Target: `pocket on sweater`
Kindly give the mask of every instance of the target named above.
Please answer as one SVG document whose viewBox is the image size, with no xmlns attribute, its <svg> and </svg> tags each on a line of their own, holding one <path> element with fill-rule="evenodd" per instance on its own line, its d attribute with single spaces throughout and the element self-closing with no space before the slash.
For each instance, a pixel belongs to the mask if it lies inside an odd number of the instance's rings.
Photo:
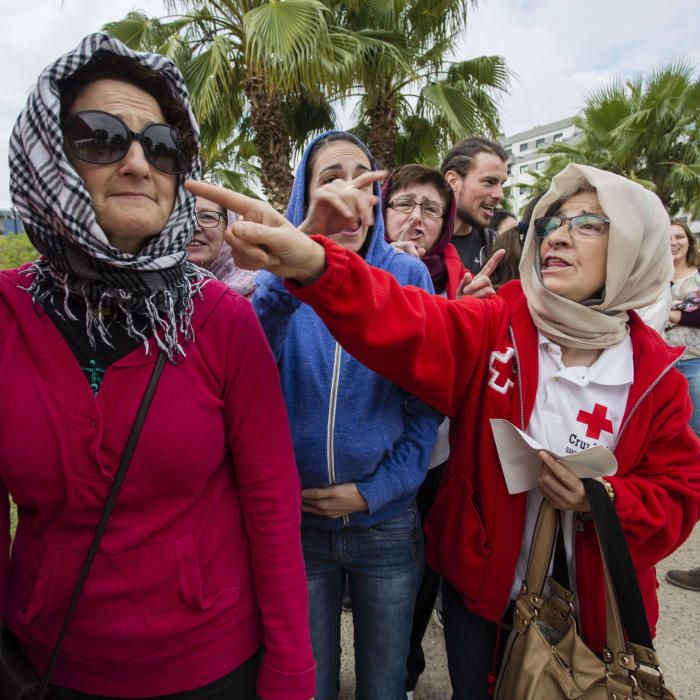
<svg viewBox="0 0 700 700">
<path fill-rule="evenodd" d="M 31 624 L 45 607 L 47 603 L 50 593 L 54 587 L 54 572 L 57 566 L 57 552 L 53 548 L 48 547 L 42 558 L 37 578 L 27 601 L 26 607 L 18 612 L 18 618 L 22 623 L 27 625 Z"/>
<path fill-rule="evenodd" d="M 176 541 L 176 546 L 181 590 L 182 596 L 187 604 L 196 609 L 207 610 L 215 606 L 228 606 L 235 605 L 238 601 L 241 586 L 226 586 L 210 590 L 203 579 L 194 538 L 189 533 L 184 537 Z"/>
<path fill-rule="evenodd" d="M 482 519 L 473 501 L 472 485 L 459 475 L 454 475 L 446 483 L 442 484 L 427 520 L 426 528 L 429 562 L 460 591 L 468 578 L 472 584 L 483 575 L 484 563 L 491 553 Z"/>
<path fill-rule="evenodd" d="M 219 622 L 239 602 L 241 580 L 240 563 L 235 552 L 223 553 L 202 573 L 195 540 L 190 533 L 182 538 L 111 555 L 98 552 L 80 598 L 61 653 L 66 658 L 77 658 L 84 662 L 101 663 L 105 661 L 104 649 L 108 649 L 109 663 L 138 659 L 144 655 L 166 653 L 171 640 L 179 635 L 201 635 L 207 625 Z M 10 593 L 21 638 L 31 645 L 45 649 L 51 649 L 63 623 L 86 553 L 58 550 L 47 544 L 33 584 L 24 586 L 24 592 L 17 587 Z"/>
</svg>

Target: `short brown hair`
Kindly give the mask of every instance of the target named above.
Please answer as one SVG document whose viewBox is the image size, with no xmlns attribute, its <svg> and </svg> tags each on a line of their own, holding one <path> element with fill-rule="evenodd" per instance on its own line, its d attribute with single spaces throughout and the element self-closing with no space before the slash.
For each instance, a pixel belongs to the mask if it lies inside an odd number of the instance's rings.
<svg viewBox="0 0 700 700">
<path fill-rule="evenodd" d="M 688 250 L 686 254 L 686 264 L 691 267 L 700 267 L 700 251 L 697 239 L 685 221 L 675 218 L 670 218 L 670 225 L 682 228 L 688 241 Z"/>
<path fill-rule="evenodd" d="M 494 155 L 505 163 L 507 162 L 508 156 L 504 148 L 497 143 L 482 137 L 470 137 L 456 144 L 447 154 L 443 160 L 440 169 L 443 175 L 448 171 L 455 171 L 460 177 L 465 177 L 474 164 L 474 160 L 479 153 L 486 153 Z"/>
<path fill-rule="evenodd" d="M 190 162 L 197 154 L 196 140 L 188 111 L 174 94 L 164 74 L 145 66 L 132 58 L 102 50 L 95 53 L 91 60 L 72 74 L 58 82 L 61 105 L 60 117 L 62 125 L 66 123 L 72 106 L 76 99 L 87 86 L 96 81 L 106 79 L 116 80 L 132 84 L 152 96 L 158 104 L 167 123 L 178 129 L 182 136 L 186 159 Z"/>
<path fill-rule="evenodd" d="M 385 207 L 391 196 L 396 192 L 404 189 L 413 184 L 428 184 L 432 185 L 437 189 L 442 201 L 445 214 L 448 212 L 452 194 L 452 190 L 438 170 L 417 164 L 407 164 L 396 168 L 391 174 L 391 179 L 384 204 Z"/>
</svg>

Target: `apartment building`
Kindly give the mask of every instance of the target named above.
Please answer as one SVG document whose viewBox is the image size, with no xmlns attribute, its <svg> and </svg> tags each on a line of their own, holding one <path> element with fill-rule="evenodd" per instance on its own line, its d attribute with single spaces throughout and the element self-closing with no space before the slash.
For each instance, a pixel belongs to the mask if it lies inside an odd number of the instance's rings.
<svg viewBox="0 0 700 700">
<path fill-rule="evenodd" d="M 573 117 L 572 117 L 536 127 L 501 139 L 501 143 L 508 154 L 508 178 L 506 184 L 511 187 L 510 200 L 517 214 L 528 200 L 530 195 L 526 189 L 522 189 L 520 185 L 530 185 L 533 181 L 533 176 L 527 173 L 543 171 L 550 156 L 539 151 L 542 147 L 559 141 L 568 142 L 576 142 L 580 137 L 581 132 L 573 123 Z"/>
</svg>

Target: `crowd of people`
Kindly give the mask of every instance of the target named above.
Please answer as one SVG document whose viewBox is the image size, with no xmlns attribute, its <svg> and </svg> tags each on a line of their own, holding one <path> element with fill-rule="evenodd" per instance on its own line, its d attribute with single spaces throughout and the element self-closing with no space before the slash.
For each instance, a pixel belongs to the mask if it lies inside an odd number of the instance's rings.
<svg viewBox="0 0 700 700">
<path fill-rule="evenodd" d="M 478 136 L 456 143 L 437 170 L 415 163 L 382 173 L 364 143 L 348 132 L 332 131 L 312 139 L 298 164 L 286 218 L 266 204 L 200 180 L 198 131 L 182 76 L 170 59 L 135 51 L 99 32 L 44 69 L 17 121 L 10 140 L 11 194 L 40 259 L 0 275 L 0 375 L 6 396 L 0 408 L 0 499 L 4 520 L 0 577 L 1 620 L 40 677 L 50 672 L 51 699 L 336 700 L 339 694 L 341 601 L 348 586 L 354 625 L 356 697 L 365 700 L 410 699 L 425 665 L 421 642 L 440 592 L 450 680 L 455 700 L 487 699 L 525 571 L 537 514 L 544 499 L 564 513 L 566 556 L 582 638 L 596 651 L 605 647 L 604 577 L 584 483 L 557 457 L 599 445 L 614 451 L 618 471 L 602 481 L 623 527 L 652 627 L 658 618 L 655 565 L 683 543 L 700 517 L 700 252 L 685 222 L 670 219 L 656 195 L 628 179 L 584 165 L 569 165 L 519 218 L 502 209 L 508 156 L 498 144 Z M 145 388 L 161 354 L 166 360 L 119 496 L 61 645 L 56 647 L 77 581 L 110 491 Z M 525 493 L 509 494 L 491 427 L 492 419 L 507 419 L 544 447 L 536 487 Z M 639 316 L 669 294 L 660 335 Z M 18 525 L 10 543 L 9 496 L 17 505 Z M 690 589 L 699 572 L 671 572 Z"/>
</svg>

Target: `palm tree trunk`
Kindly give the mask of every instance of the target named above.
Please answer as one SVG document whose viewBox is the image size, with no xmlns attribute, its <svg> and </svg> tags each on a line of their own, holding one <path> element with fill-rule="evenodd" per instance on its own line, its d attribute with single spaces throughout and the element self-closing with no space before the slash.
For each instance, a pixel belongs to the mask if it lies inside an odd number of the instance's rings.
<svg viewBox="0 0 700 700">
<path fill-rule="evenodd" d="M 397 134 L 397 121 L 398 117 L 394 100 L 390 93 L 378 95 L 374 102 L 367 110 L 367 117 L 369 125 L 368 146 L 378 165 L 382 169 L 391 169 L 395 166 Z"/>
<path fill-rule="evenodd" d="M 290 141 L 283 115 L 280 94 L 271 93 L 260 76 L 248 75 L 244 83 L 244 89 L 251 108 L 251 120 L 255 133 L 255 140 L 261 167 L 261 181 L 264 192 L 270 204 L 281 213 L 285 213 L 291 194 L 293 175 L 290 165 L 291 153 Z"/>
</svg>

